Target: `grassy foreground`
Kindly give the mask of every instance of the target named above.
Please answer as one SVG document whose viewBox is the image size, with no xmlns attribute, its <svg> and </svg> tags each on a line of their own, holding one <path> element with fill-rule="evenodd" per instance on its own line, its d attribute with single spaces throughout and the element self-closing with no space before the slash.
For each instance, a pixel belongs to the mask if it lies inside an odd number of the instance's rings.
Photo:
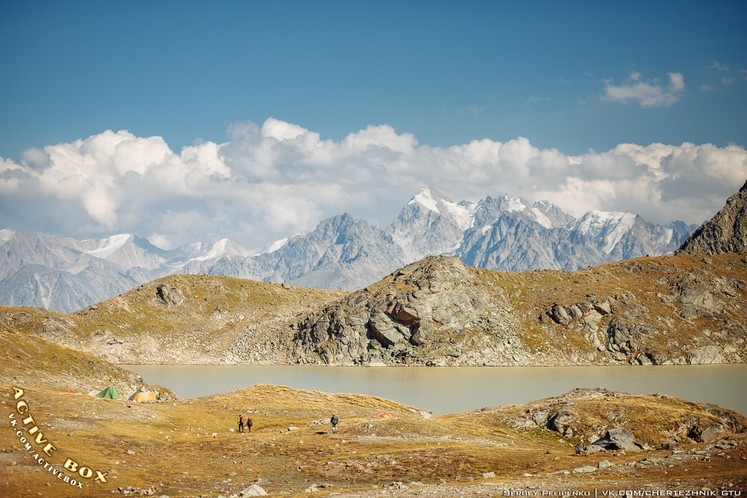
<svg viewBox="0 0 747 498">
<path fill-rule="evenodd" d="M 273 496 L 356 496 L 476 496 L 498 496 L 519 491 L 556 492 L 639 489 L 684 490 L 717 490 L 718 495 L 747 489 L 747 435 L 727 432 L 704 444 L 682 437 L 680 448 L 660 449 L 662 443 L 670 440 L 678 425 L 691 417 L 719 420 L 707 407 L 669 397 L 624 395 L 606 392 L 583 393 L 527 404 L 431 418 L 418 409 L 376 397 L 297 390 L 281 386 L 257 385 L 239 391 L 196 399 L 144 404 L 110 400 L 29 385 L 18 399 L 12 383 L 0 385 L 4 423 L 0 431 L 0 496 L 107 496 L 149 494 L 157 496 L 232 496 L 256 483 Z M 575 430 L 587 434 L 614 414 L 616 423 L 633 431 L 637 440 L 650 449 L 638 452 L 612 451 L 575 455 L 574 440 L 551 430 L 522 423 L 535 410 L 569 406 L 578 415 Z M 26 426 L 23 432 L 32 450 L 26 449 L 11 422 L 13 414 L 23 424 L 15 405 L 22 399 L 44 438 L 57 448 L 47 457 Z M 254 421 L 252 433 L 237 433 L 234 426 L 239 414 L 250 415 Z M 334 435 L 327 421 L 333 412 L 340 416 L 340 430 Z M 82 483 L 83 489 L 55 476 L 53 468 Z M 78 464 L 78 473 L 64 468 L 68 458 Z M 107 482 L 95 482 L 98 471 Z M 732 412 L 741 424 L 745 419 Z"/>
</svg>

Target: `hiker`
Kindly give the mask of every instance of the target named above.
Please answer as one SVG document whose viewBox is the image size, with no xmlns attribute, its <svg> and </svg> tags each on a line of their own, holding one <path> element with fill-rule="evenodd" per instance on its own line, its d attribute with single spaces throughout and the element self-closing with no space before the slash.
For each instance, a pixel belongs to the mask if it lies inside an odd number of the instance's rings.
<svg viewBox="0 0 747 498">
<path fill-rule="evenodd" d="M 244 423 L 243 416 L 244 415 L 240 415 L 239 417 L 238 424 L 238 432 L 243 432 Z"/>
<path fill-rule="evenodd" d="M 337 432 L 337 427 L 339 420 L 336 414 L 333 414 L 330 420 L 330 422 L 332 426 L 332 432 L 335 433 Z"/>
<path fill-rule="evenodd" d="M 253 425 L 253 422 L 251 417 L 247 417 L 246 424 L 247 431 L 250 432 Z"/>
</svg>

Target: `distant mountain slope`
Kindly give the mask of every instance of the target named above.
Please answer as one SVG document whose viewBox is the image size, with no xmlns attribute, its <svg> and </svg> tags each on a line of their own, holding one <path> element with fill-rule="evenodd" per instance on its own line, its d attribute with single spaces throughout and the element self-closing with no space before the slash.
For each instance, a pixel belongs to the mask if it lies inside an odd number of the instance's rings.
<svg viewBox="0 0 747 498">
<path fill-rule="evenodd" d="M 83 251 L 87 244 L 71 239 L 31 236 L 9 230 L 3 230 L 0 237 L 0 303 L 13 306 L 28 306 L 63 311 L 70 311 L 81 308 L 81 304 L 98 302 L 104 296 L 111 296 L 134 287 L 143 281 L 154 278 L 156 273 L 140 266 L 135 267 L 132 274 L 127 268 L 105 258 Z M 108 255 L 116 259 L 120 253 L 114 250 Z M 154 257 L 149 254 L 146 261 Z M 143 261 L 142 266 L 149 265 Z"/>
<path fill-rule="evenodd" d="M 728 252 L 747 252 L 747 181 L 742 188 L 728 199 L 725 206 L 709 221 L 697 229 L 685 242 L 680 249 L 681 252 L 716 254 Z"/>
<path fill-rule="evenodd" d="M 398 216 L 387 229 L 396 243 L 401 247 L 406 261 L 411 262 L 431 254 L 444 254 L 453 253 L 458 247 L 463 237 L 464 232 L 472 226 L 476 204 L 464 201 L 459 203 L 453 202 L 442 193 L 432 188 L 424 188 L 405 205 Z"/>
<path fill-rule="evenodd" d="M 0 303 L 18 306 L 31 306 L 69 312 L 106 299 L 146 282 L 171 274 L 203 274 L 232 276 L 318 288 L 352 290 L 366 287 L 399 267 L 430 255 L 456 255 L 469 265 L 512 271 L 546 268 L 571 270 L 606 262 L 648 255 L 671 254 L 694 228 L 679 222 L 663 225 L 654 225 L 631 213 L 591 212 L 577 219 L 548 202 L 530 203 L 520 198 L 503 194 L 476 202 L 453 202 L 444 194 L 426 186 L 412 198 L 388 227 L 380 228 L 346 214 L 323 220 L 312 231 L 282 240 L 263 250 L 249 250 L 227 239 L 208 244 L 194 243 L 172 250 L 160 250 L 145 239 L 129 234 L 119 234 L 107 238 L 81 241 L 67 238 L 28 235 L 8 229 L 0 230 Z"/>
</svg>

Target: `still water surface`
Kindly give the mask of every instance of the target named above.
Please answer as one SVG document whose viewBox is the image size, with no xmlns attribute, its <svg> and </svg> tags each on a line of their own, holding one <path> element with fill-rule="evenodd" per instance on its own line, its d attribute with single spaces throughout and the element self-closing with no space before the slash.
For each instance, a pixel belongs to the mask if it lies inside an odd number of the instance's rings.
<svg viewBox="0 0 747 498">
<path fill-rule="evenodd" d="M 463 412 L 481 408 L 523 403 L 562 394 L 578 387 L 600 387 L 631 394 L 664 394 L 702 403 L 712 403 L 747 414 L 747 365 L 562 367 L 372 367 L 274 366 L 240 365 L 124 365 L 142 376 L 146 382 L 168 387 L 183 399 L 236 390 L 254 384 L 275 384 L 334 393 L 359 393 L 380 396 L 439 414 Z"/>
</svg>

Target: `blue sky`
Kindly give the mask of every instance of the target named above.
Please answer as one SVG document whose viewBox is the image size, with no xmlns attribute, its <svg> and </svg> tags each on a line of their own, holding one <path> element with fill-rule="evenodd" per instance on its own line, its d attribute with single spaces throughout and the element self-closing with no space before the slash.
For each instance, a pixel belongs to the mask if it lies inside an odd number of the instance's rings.
<svg viewBox="0 0 747 498">
<path fill-rule="evenodd" d="M 2 81 L 0 131 L 0 154 L 16 158 L 21 150 L 85 137 L 107 129 L 126 129 L 139 136 L 162 135 L 175 150 L 198 139 L 224 140 L 229 124 L 240 121 L 261 122 L 272 116 L 318 131 L 324 138 L 340 138 L 369 124 L 388 124 L 431 145 L 454 145 L 478 138 L 505 140 L 525 135 L 540 147 L 554 147 L 569 153 L 607 149 L 624 142 L 747 144 L 747 6 L 742 2 L 556 2 L 263 2 L 253 1 L 231 2 L 31 2 L 3 2 L 0 26 Z M 646 81 L 666 82 L 668 72 L 683 73 L 687 87 L 675 105 L 651 109 L 601 100 L 606 80 L 622 85 L 633 71 Z M 735 80 L 730 86 L 721 85 L 722 75 Z M 713 64 L 730 68 L 725 76 Z"/>
<path fill-rule="evenodd" d="M 418 155 L 484 139 L 505 145 L 524 136 L 539 155 L 555 150 L 567 157 L 611 151 L 620 144 L 680 146 L 685 143 L 739 148 L 730 160 L 728 180 L 716 181 L 707 201 L 680 217 L 695 223 L 710 215 L 747 177 L 742 151 L 747 142 L 747 5 L 741 1 L 569 2 L 444 2 L 260 1 L 6 2 L 0 3 L 0 157 L 6 164 L 3 177 L 38 175 L 52 162 L 66 169 L 47 148 L 82 141 L 107 131 L 127 131 L 136 140 L 159 136 L 177 157 L 192 144 L 230 144 L 246 126 L 260 128 L 270 117 L 338 144 L 369 127 L 385 127 L 397 137 L 411 137 Z M 451 182 L 444 172 L 436 185 L 456 199 L 493 195 L 497 188 L 536 200 L 542 194 L 567 209 L 626 209 L 676 217 L 682 205 L 623 204 L 624 190 L 610 191 L 609 205 L 601 198 L 579 206 L 567 200 L 578 187 L 565 180 L 566 187 L 555 192 L 535 182 L 514 185 L 494 179 L 485 183 L 486 191 L 465 187 L 448 192 Z M 89 213 L 77 235 L 141 229 L 171 244 L 181 238 L 160 228 L 122 221 L 137 217 L 124 212 L 125 196 L 114 206 L 115 217 L 96 219 L 89 191 L 57 192 L 39 192 L 66 201 L 68 213 Z M 359 205 L 321 202 L 295 190 L 314 215 L 281 225 L 286 229 L 309 229 L 315 218 L 348 210 L 383 224 L 397 212 L 377 207 L 372 199 Z M 39 231 L 54 226 L 50 217 L 22 218 L 23 194 L 8 190 L 0 205 L 0 223 Z M 431 184 L 424 158 L 412 163 L 411 180 L 397 197 L 384 199 L 401 207 L 417 184 Z M 659 204 L 676 195 L 659 179 L 653 196 Z M 294 169 L 286 153 L 269 167 Z M 225 149 L 217 155 L 229 166 L 228 177 L 237 177 Z M 269 179 L 251 173 L 241 178 L 266 184 Z M 618 182 L 617 162 L 604 180 Z M 300 180 L 272 183 L 275 192 Z M 126 187 L 118 177 L 107 184 L 120 190 Z M 709 178 L 718 175 L 688 163 Z M 679 174 L 672 170 L 666 179 L 674 181 Z M 246 243 L 263 237 L 245 235 Z M 177 205 L 168 208 L 185 214 Z"/>
</svg>

